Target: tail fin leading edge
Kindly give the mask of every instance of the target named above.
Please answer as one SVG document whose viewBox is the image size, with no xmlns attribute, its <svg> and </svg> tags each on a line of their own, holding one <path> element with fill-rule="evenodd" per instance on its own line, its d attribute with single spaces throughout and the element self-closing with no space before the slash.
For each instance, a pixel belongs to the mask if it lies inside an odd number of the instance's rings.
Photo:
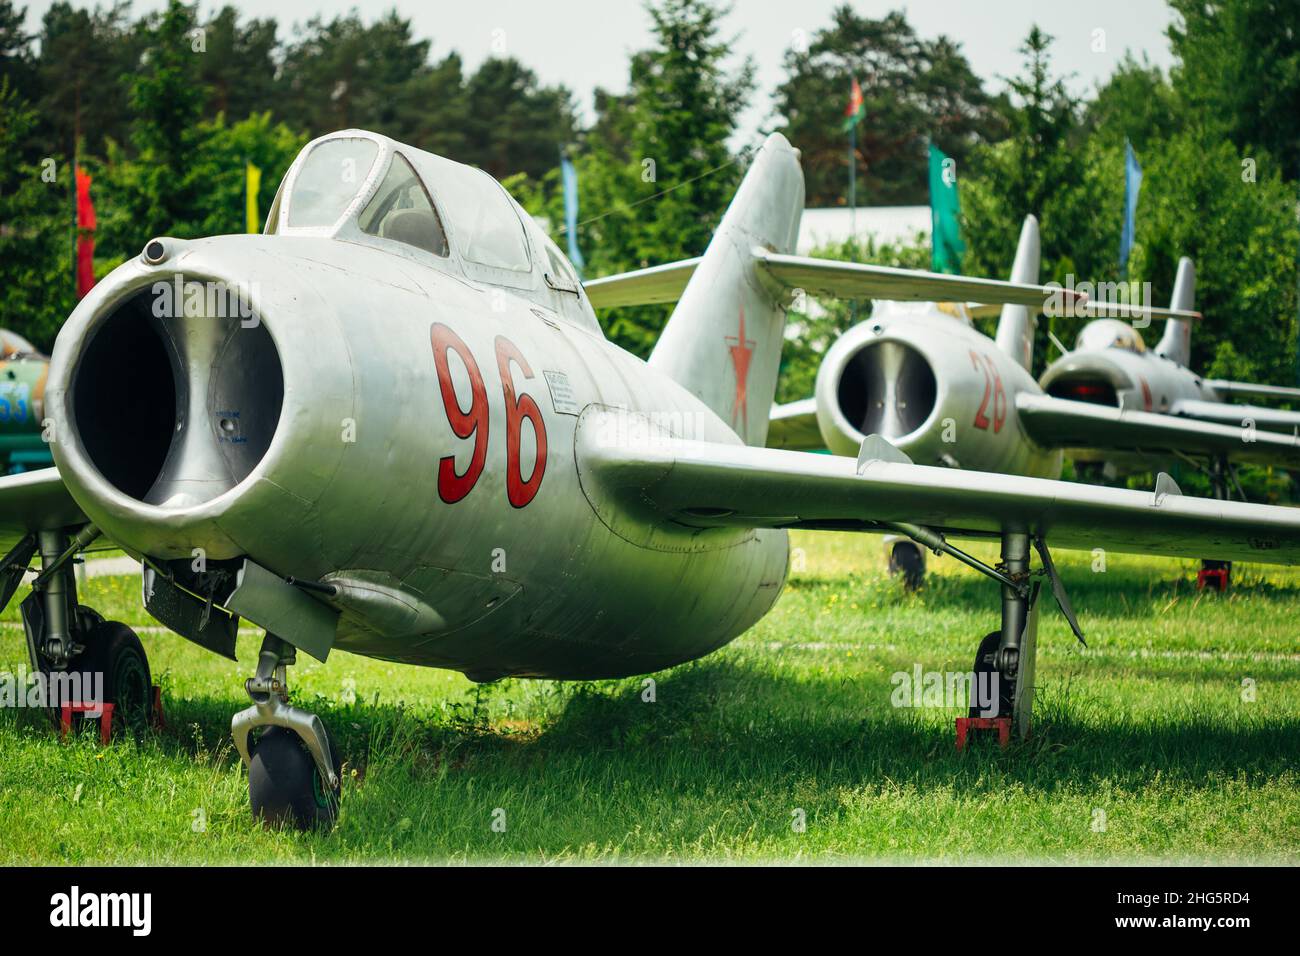
<svg viewBox="0 0 1300 956">
<path fill-rule="evenodd" d="M 1002 309 L 996 332 L 996 344 L 999 349 L 1012 357 L 1025 369 L 1031 368 L 1035 318 L 1027 307 L 1022 305 L 1005 305 Z M 1040 238 L 1037 218 L 1027 214 L 1023 224 L 1010 277 L 1011 282 L 1037 284 L 1039 279 L 1040 257 Z"/>
<path fill-rule="evenodd" d="M 785 291 L 761 280 L 753 250 L 757 247 L 782 254 L 794 251 L 804 202 L 804 182 L 797 152 L 781 134 L 771 134 L 760 148 L 671 316 L 648 362 L 689 390 L 729 423 L 747 444 L 761 447 L 765 442 L 771 405 L 774 397 L 788 301 Z"/>
<path fill-rule="evenodd" d="M 1156 349 L 1156 353 L 1185 367 L 1190 364 L 1190 346 L 1191 322 L 1172 318 L 1167 320 L 1163 335 Z M 1187 257 L 1182 257 L 1179 262 L 1170 308 L 1188 311 L 1193 310 L 1195 294 L 1195 269 L 1192 260 Z"/>
</svg>

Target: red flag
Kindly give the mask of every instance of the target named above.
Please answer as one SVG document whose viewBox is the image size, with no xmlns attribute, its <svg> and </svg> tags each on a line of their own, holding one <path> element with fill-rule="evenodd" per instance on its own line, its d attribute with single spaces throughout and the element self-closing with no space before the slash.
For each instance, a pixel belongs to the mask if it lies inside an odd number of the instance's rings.
<svg viewBox="0 0 1300 956">
<path fill-rule="evenodd" d="M 79 299 L 85 296 L 95 284 L 93 265 L 94 241 L 94 232 L 96 228 L 96 216 L 90 193 L 92 178 L 78 167 L 75 172 L 76 186 L 76 210 L 78 231 L 77 233 L 76 254 L 77 294 Z"/>
</svg>

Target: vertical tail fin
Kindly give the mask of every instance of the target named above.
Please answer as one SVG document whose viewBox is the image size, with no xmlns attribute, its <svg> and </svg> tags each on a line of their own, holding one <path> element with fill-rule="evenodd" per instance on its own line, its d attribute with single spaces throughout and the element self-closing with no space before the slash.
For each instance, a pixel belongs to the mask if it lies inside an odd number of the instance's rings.
<svg viewBox="0 0 1300 956">
<path fill-rule="evenodd" d="M 1184 320 L 1171 319 L 1167 320 L 1163 335 L 1156 349 L 1156 353 L 1185 367 L 1190 364 L 1190 346 L 1191 322 Z M 1181 310 L 1193 310 L 1195 295 L 1195 269 L 1192 260 L 1187 257 L 1182 257 L 1179 262 L 1176 279 L 1170 305 L 1171 308 Z"/>
<path fill-rule="evenodd" d="M 751 250 L 756 246 L 784 254 L 794 250 L 804 202 L 804 183 L 797 153 L 780 133 L 769 135 L 754 159 L 650 357 L 649 364 L 690 390 L 736 430 L 746 444 L 763 446 L 776 385 L 787 305 L 784 291 L 771 289 L 760 280 Z"/>
<path fill-rule="evenodd" d="M 1035 318 L 1025 306 L 1005 305 L 1002 310 L 996 332 L 996 343 L 998 348 L 1012 357 L 1026 369 L 1031 368 Z M 1032 214 L 1025 216 L 1010 277 L 1010 281 L 1036 284 L 1039 280 L 1040 256 L 1040 237 L 1037 219 Z"/>
</svg>

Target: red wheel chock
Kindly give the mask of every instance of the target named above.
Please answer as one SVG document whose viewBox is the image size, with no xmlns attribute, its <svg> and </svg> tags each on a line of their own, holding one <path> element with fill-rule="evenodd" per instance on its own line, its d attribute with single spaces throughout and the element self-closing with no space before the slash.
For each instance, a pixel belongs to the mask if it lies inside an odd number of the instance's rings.
<svg viewBox="0 0 1300 956">
<path fill-rule="evenodd" d="M 1208 587 L 1219 592 L 1225 592 L 1228 588 L 1230 580 L 1230 567 L 1203 567 L 1197 573 L 1197 589 L 1202 590 Z"/>
<path fill-rule="evenodd" d="M 956 721 L 956 748 L 959 752 L 964 751 L 970 731 L 996 731 L 998 735 L 999 746 L 1005 750 L 1010 742 L 1012 718 L 1008 717 L 989 718 L 977 717 L 958 717 Z"/>
<path fill-rule="evenodd" d="M 73 713 L 92 713 L 99 712 L 100 734 L 101 744 L 108 745 L 112 737 L 112 719 L 114 711 L 114 703 L 102 703 L 66 702 L 61 705 L 60 722 L 60 740 L 65 739 L 71 728 Z M 161 689 L 160 685 L 152 685 L 153 698 L 150 724 L 156 729 L 161 730 L 166 728 L 163 712 Z"/>
</svg>

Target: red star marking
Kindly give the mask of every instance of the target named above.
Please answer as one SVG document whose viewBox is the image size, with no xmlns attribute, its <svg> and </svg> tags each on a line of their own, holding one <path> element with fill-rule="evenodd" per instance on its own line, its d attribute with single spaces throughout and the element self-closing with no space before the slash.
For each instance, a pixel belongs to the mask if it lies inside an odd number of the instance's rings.
<svg viewBox="0 0 1300 956">
<path fill-rule="evenodd" d="M 725 337 L 735 372 L 735 393 L 733 401 L 732 427 L 734 427 L 738 413 L 747 432 L 747 382 L 755 341 L 746 339 L 743 305 L 740 310 L 738 337 Z"/>
</svg>

